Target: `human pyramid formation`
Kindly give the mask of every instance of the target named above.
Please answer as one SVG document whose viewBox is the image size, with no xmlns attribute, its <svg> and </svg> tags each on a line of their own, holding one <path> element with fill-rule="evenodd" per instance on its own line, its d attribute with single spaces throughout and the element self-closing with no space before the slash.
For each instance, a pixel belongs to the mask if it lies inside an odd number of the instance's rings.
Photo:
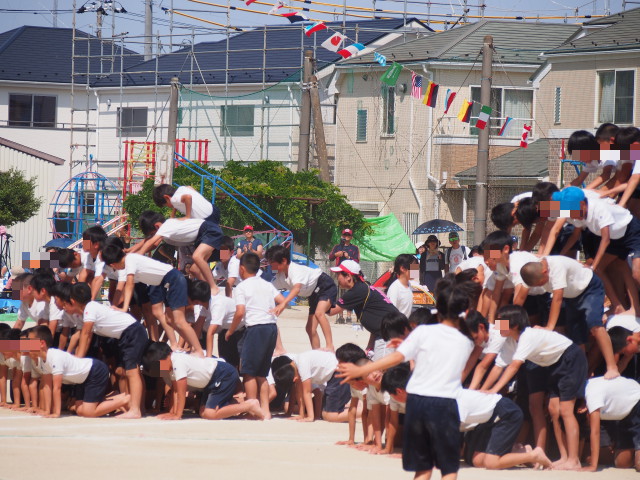
<svg viewBox="0 0 640 480">
<path fill-rule="evenodd" d="M 403 468 L 426 480 L 437 467 L 446 479 L 456 478 L 461 456 L 472 466 L 499 470 L 520 465 L 542 468 L 595 471 L 600 463 L 640 470 L 640 393 L 638 361 L 640 334 L 638 289 L 640 272 L 640 130 L 605 124 L 594 135 L 582 130 L 570 135 L 568 152 L 586 166 L 567 189 L 545 182 L 491 210 L 491 219 L 499 229 L 489 234 L 456 269 L 435 283 L 436 309 L 412 309 L 412 272 L 419 267 L 418 252 L 398 255 L 386 294 L 364 281 L 358 261 L 339 254 L 333 268 L 342 297 L 329 274 L 291 262 L 289 249 L 278 245 L 264 251 L 248 225 L 240 244 L 221 234 L 218 209 L 190 187 L 156 186 L 154 193 L 155 204 L 174 209 L 170 219 L 148 210 L 138 220 L 146 239 L 130 248 L 95 226 L 83 232 L 83 251 L 56 251 L 59 269 L 42 268 L 13 278 L 13 295 L 22 302 L 16 325 L 0 324 L 0 406 L 55 418 L 65 410 L 89 417 L 114 414 L 121 418 L 138 418 L 155 410 L 162 419 L 181 419 L 186 409 L 211 420 L 235 417 L 263 420 L 278 412 L 305 421 L 348 422 L 348 440 L 339 442 L 377 454 L 392 454 L 401 447 Z M 276 319 L 296 296 L 309 298 L 307 329 L 312 350 L 297 354 L 284 352 Z M 349 343 L 334 349 L 328 316 L 351 310 L 370 337 L 366 350 Z M 165 244 L 176 246 L 189 260 L 183 271 L 144 255 Z M 270 283 L 261 277 L 262 254 L 275 276 Z M 517 225 L 524 227 L 519 251 L 515 249 L 511 231 Z M 110 306 L 95 301 L 108 278 Z M 355 444 L 358 417 L 362 419 L 363 443 Z M 586 188 L 579 187 L 591 173 L 598 174 Z M 7 403 L 7 381 L 11 379 L 12 404 Z M 22 330 L 29 316 L 38 326 Z M 326 348 L 321 349 L 318 325 L 323 333 Z M 219 357 L 212 356 L 216 333 Z M 575 260 L 581 248 L 586 262 Z M 209 262 L 212 257 L 218 261 L 212 272 Z"/>
</svg>

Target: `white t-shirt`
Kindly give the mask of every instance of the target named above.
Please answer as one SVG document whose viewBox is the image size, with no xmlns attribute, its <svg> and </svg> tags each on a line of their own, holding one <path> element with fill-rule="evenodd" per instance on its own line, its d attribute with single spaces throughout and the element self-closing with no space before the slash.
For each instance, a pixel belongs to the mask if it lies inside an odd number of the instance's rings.
<svg viewBox="0 0 640 480">
<path fill-rule="evenodd" d="M 335 372 L 338 362 L 334 353 L 320 350 L 312 350 L 297 354 L 289 354 L 288 356 L 292 359 L 296 366 L 301 381 L 305 381 L 311 378 L 311 383 L 317 385 L 325 385 L 331 378 Z"/>
<path fill-rule="evenodd" d="M 191 217 L 197 219 L 206 219 L 212 214 L 213 210 L 212 204 L 198 192 L 192 188 L 186 186 L 182 186 L 177 188 L 174 194 L 171 198 L 171 203 L 175 209 L 185 215 L 186 215 L 186 206 L 182 201 L 182 196 L 186 194 L 191 195 L 192 199 L 191 213 Z"/>
<path fill-rule="evenodd" d="M 403 415 L 406 411 L 406 403 L 400 402 L 396 400 L 391 396 L 390 395 L 389 406 L 391 411 L 397 412 Z"/>
<path fill-rule="evenodd" d="M 57 308 L 54 297 L 51 297 L 49 302 L 43 301 L 37 301 L 35 300 L 28 306 L 22 301 L 20 307 L 18 314 L 18 320 L 23 321 L 30 317 L 37 322 L 43 321 L 46 322 L 60 320 L 63 318 L 63 311 Z"/>
<path fill-rule="evenodd" d="M 226 282 L 229 277 L 228 264 L 226 267 L 221 261 L 217 261 L 212 272 L 214 279 L 217 282 L 222 281 Z"/>
<path fill-rule="evenodd" d="M 468 247 L 461 245 L 456 249 L 451 248 L 448 258 L 445 252 L 445 261 L 449 260 L 448 261 L 450 266 L 449 271 L 451 273 L 455 273 L 456 268 L 465 260 L 465 256 L 468 258 L 470 251 Z M 449 250 L 445 251 L 449 253 Z M 464 247 L 464 252 L 462 251 Z"/>
<path fill-rule="evenodd" d="M 222 293 L 215 296 L 211 299 L 209 308 L 210 324 L 219 325 L 223 330 L 227 329 L 231 326 L 236 310 L 236 302 L 233 298 L 227 297 Z M 245 325 L 243 320 L 238 327 L 239 328 Z"/>
<path fill-rule="evenodd" d="M 75 267 L 69 269 L 68 275 L 73 277 L 78 275 L 84 268 L 91 271 L 95 271 L 95 264 L 94 260 L 88 252 L 82 250 L 79 251 L 81 259 L 81 266 Z"/>
<path fill-rule="evenodd" d="M 389 405 L 391 398 L 388 392 L 383 392 L 379 390 L 373 385 L 369 385 L 367 388 L 367 409 L 372 410 L 373 405 Z"/>
<path fill-rule="evenodd" d="M 276 323 L 277 317 L 269 311 L 275 308 L 275 299 L 280 293 L 273 284 L 255 276 L 248 278 L 239 284 L 235 289 L 235 299 L 237 305 L 244 305 L 246 309 L 244 320 L 247 327 L 262 324 Z"/>
<path fill-rule="evenodd" d="M 488 328 L 489 337 L 485 347 L 484 345 L 482 355 L 492 354 L 499 354 L 502 349 L 505 342 L 508 338 L 502 336 L 499 329 L 493 324 L 489 324 L 489 330 Z"/>
<path fill-rule="evenodd" d="M 207 386 L 211 379 L 217 365 L 218 360 L 211 358 L 202 358 L 182 352 L 173 352 L 171 355 L 172 368 L 171 379 L 176 381 L 185 378 L 187 379 L 187 385 L 192 388 L 201 389 Z"/>
<path fill-rule="evenodd" d="M 318 268 L 315 269 L 292 262 L 289 265 L 287 277 L 282 271 L 277 273 L 272 281 L 275 287 L 282 290 L 290 290 L 297 284 L 301 284 L 300 296 L 305 298 L 311 296 L 316 288 L 318 279 L 323 272 Z"/>
<path fill-rule="evenodd" d="M 620 314 L 619 315 L 615 315 L 609 318 L 606 324 L 606 329 L 607 331 L 614 327 L 621 327 L 629 330 L 634 333 L 640 332 L 640 319 L 632 315 Z"/>
<path fill-rule="evenodd" d="M 518 343 L 514 339 L 510 338 L 506 338 L 504 343 L 494 363 L 499 367 L 504 368 L 508 366 L 512 362 L 514 353 L 515 353 Z"/>
<path fill-rule="evenodd" d="M 483 287 L 487 288 L 488 283 L 492 273 L 485 263 L 482 255 L 476 255 L 465 260 L 459 264 L 457 268 L 459 268 L 461 272 L 468 269 L 475 268 L 478 272 L 482 271 L 484 274 L 484 278 Z M 495 285 L 495 279 L 494 282 Z"/>
<path fill-rule="evenodd" d="M 86 306 L 84 312 L 84 322 L 93 322 L 93 331 L 97 334 L 106 337 L 119 339 L 123 331 L 137 321 L 132 316 L 127 313 L 118 311 L 94 301 L 90 301 Z"/>
<path fill-rule="evenodd" d="M 525 285 L 520 273 L 521 270 L 524 265 L 531 262 L 539 262 L 540 258 L 530 252 L 524 251 L 518 251 L 510 254 L 509 257 L 509 278 L 514 286 Z M 533 296 L 544 294 L 545 292 L 544 288 L 540 287 L 530 287 L 528 294 Z"/>
<path fill-rule="evenodd" d="M 62 375 L 62 380 L 64 384 L 82 384 L 87 378 L 93 364 L 93 359 L 89 358 L 79 358 L 67 352 L 53 348 L 48 348 L 46 356 L 46 363 L 51 370 L 52 375 Z"/>
<path fill-rule="evenodd" d="M 411 315 L 413 304 L 413 289 L 409 286 L 404 286 L 397 278 L 389 287 L 386 293 L 392 304 L 403 314 L 408 317 Z"/>
<path fill-rule="evenodd" d="M 109 266 L 104 263 L 105 262 L 101 260 L 100 253 L 95 262 L 95 277 L 103 276 L 111 280 L 115 280 L 119 282 L 123 282 L 126 281 L 126 275 L 124 270 L 116 270 Z"/>
<path fill-rule="evenodd" d="M 555 290 L 564 289 L 563 298 L 575 298 L 581 294 L 588 286 L 593 276 L 593 271 L 576 260 L 564 256 L 556 255 L 544 257 L 548 264 L 549 276 L 549 280 L 542 288 L 551 293 Z"/>
<path fill-rule="evenodd" d="M 634 165 L 632 172 L 632 175 L 635 175 L 640 174 L 640 160 L 635 160 Z"/>
<path fill-rule="evenodd" d="M 588 198 L 588 209 L 586 219 L 582 220 L 579 219 L 567 218 L 567 221 L 579 228 L 586 228 L 596 235 L 601 237 L 601 229 L 608 226 L 610 230 L 610 238 L 613 240 L 622 238 L 626 232 L 627 228 L 633 217 L 631 213 L 625 208 L 618 205 L 613 205 L 608 202 L 598 199 Z"/>
<path fill-rule="evenodd" d="M 513 360 L 523 361 L 528 360 L 540 366 L 545 367 L 555 364 L 566 350 L 566 349 L 572 345 L 572 341 L 566 337 L 554 331 L 544 329 L 527 327 L 522 333 L 519 338 L 516 350 L 513 356 Z"/>
<path fill-rule="evenodd" d="M 186 246 L 193 245 L 197 239 L 198 233 L 204 221 L 202 218 L 178 219 L 170 219 L 165 219 L 165 221 L 156 232 L 156 235 L 162 236 L 166 243 L 175 246 Z"/>
<path fill-rule="evenodd" d="M 502 399 L 502 395 L 483 393 L 478 391 L 465 389 L 460 389 L 457 399 L 458 408 L 461 425 L 461 431 L 466 431 L 471 429 L 480 424 L 488 422 L 491 418 L 498 402 Z"/>
<path fill-rule="evenodd" d="M 456 329 L 442 324 L 435 325 L 422 325 L 413 330 L 397 349 L 398 352 L 402 353 L 406 361 L 415 360 L 415 369 L 408 383 L 406 391 L 412 394 L 448 398 L 456 398 L 461 385 L 461 378 L 462 372 L 473 349 L 473 342 L 466 337 Z"/>
<path fill-rule="evenodd" d="M 242 280 L 239 273 L 240 261 L 234 254 L 230 259 L 227 268 L 227 278 L 235 278 L 235 285 L 237 286 Z M 258 270 L 256 276 L 261 278 L 262 274 L 262 270 Z"/>
<path fill-rule="evenodd" d="M 602 377 L 592 378 L 588 380 L 585 393 L 587 406 L 590 413 L 600 409 L 600 415 L 602 420 L 611 420 L 615 421 L 624 419 L 631 411 L 640 399 L 640 384 L 634 380 L 620 376 L 611 380 L 607 380 Z"/>
<path fill-rule="evenodd" d="M 130 253 L 125 256 L 125 266 L 124 270 L 126 276 L 133 274 L 135 283 L 142 283 L 155 286 L 159 285 L 166 274 L 174 268 L 172 266 L 142 255 Z"/>
<path fill-rule="evenodd" d="M 82 314 L 69 314 L 64 312 L 62 317 L 61 326 L 64 328 L 75 328 L 81 330 L 84 324 L 84 320 Z"/>
<path fill-rule="evenodd" d="M 510 203 L 514 203 L 514 204 L 526 198 L 531 198 L 533 192 L 531 191 L 529 192 L 525 192 L 517 195 L 512 198 Z"/>
</svg>

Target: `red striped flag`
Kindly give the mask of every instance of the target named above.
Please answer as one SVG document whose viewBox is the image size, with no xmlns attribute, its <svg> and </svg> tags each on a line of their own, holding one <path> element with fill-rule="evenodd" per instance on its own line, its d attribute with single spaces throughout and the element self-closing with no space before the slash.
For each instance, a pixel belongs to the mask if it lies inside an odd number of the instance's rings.
<svg viewBox="0 0 640 480">
<path fill-rule="evenodd" d="M 327 27 L 323 22 L 316 22 L 315 24 L 308 26 L 304 27 L 306 36 L 310 36 L 314 33 L 328 28 Z"/>
<path fill-rule="evenodd" d="M 456 95 L 456 92 L 454 92 L 449 89 L 448 88 L 446 93 L 445 100 L 445 109 L 444 114 L 447 114 L 450 107 Z"/>
<path fill-rule="evenodd" d="M 415 74 L 415 72 L 412 72 L 412 90 L 411 97 L 420 99 L 422 96 L 422 76 L 420 75 Z"/>
<path fill-rule="evenodd" d="M 436 104 L 439 85 L 429 80 L 427 86 L 425 90 L 425 94 L 423 99 L 423 103 L 428 106 L 433 108 Z"/>
<path fill-rule="evenodd" d="M 521 137 L 520 147 L 525 148 L 529 147 L 528 146 L 528 138 L 531 132 L 532 128 L 532 126 L 524 124 L 523 129 L 523 131 Z"/>
<path fill-rule="evenodd" d="M 280 15 L 286 18 L 292 23 L 307 21 L 308 21 L 308 19 L 303 13 L 299 12 L 288 12 Z"/>
</svg>

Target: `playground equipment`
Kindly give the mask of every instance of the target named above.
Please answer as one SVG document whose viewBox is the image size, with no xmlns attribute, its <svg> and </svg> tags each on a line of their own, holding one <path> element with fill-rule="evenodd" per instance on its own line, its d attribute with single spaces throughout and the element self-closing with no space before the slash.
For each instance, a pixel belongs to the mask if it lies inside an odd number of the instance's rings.
<svg viewBox="0 0 640 480">
<path fill-rule="evenodd" d="M 122 191 L 110 180 L 104 176 L 94 171 L 85 171 L 74 176 L 57 189 L 50 204 L 49 217 L 53 238 L 68 238 L 75 242 L 81 239 L 82 233 L 85 229 L 94 225 L 113 225 L 120 221 L 124 226 L 124 219 L 122 213 Z"/>
</svg>

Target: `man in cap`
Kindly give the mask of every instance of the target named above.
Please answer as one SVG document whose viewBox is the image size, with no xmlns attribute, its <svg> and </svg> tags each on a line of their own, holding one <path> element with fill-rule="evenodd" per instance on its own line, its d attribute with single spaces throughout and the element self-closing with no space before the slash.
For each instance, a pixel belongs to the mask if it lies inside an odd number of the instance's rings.
<svg viewBox="0 0 640 480">
<path fill-rule="evenodd" d="M 455 273 L 456 269 L 460 263 L 468 258 L 469 249 L 465 246 L 460 244 L 459 232 L 453 231 L 449 233 L 449 241 L 451 246 L 446 249 L 445 254 L 445 272 Z"/>
<path fill-rule="evenodd" d="M 249 252 L 257 254 L 261 259 L 263 256 L 263 244 L 261 240 L 254 237 L 254 228 L 250 225 L 246 225 L 243 230 L 244 235 L 245 239 L 238 241 L 236 257 L 240 260 L 245 253 Z"/>
</svg>

